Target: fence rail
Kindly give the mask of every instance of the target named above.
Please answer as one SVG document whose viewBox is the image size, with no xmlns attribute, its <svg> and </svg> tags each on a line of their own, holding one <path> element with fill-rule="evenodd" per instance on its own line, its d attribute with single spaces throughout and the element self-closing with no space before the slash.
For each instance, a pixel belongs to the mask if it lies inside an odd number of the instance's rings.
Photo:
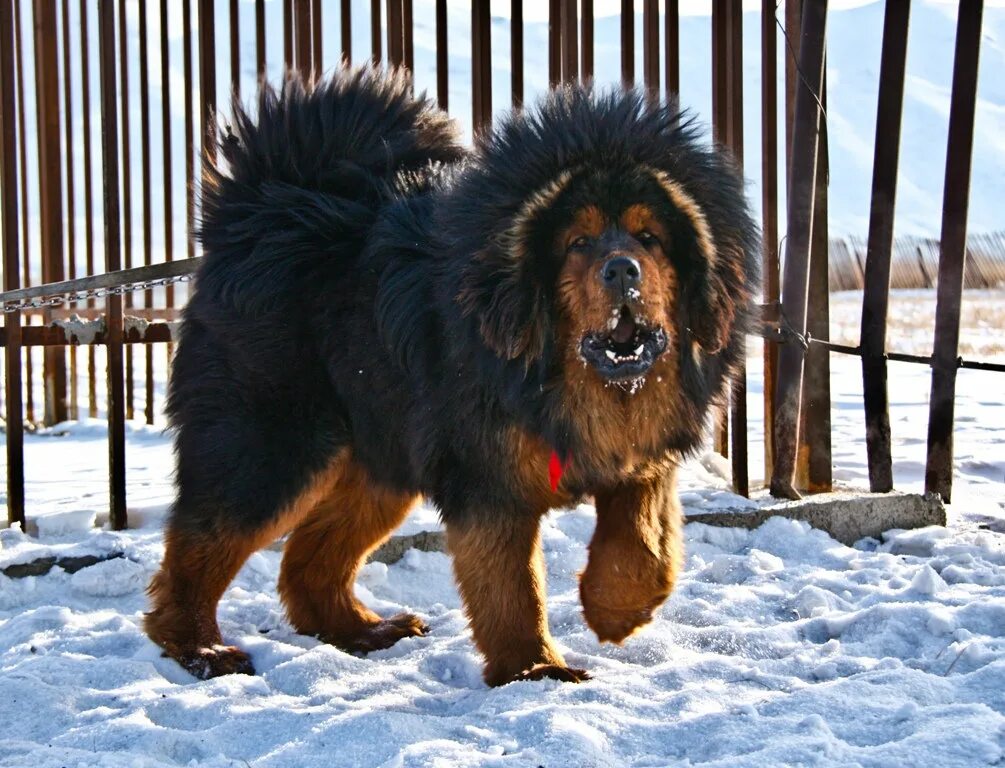
<svg viewBox="0 0 1005 768">
<path fill-rule="evenodd" d="M 325 29 L 338 27 L 342 60 L 415 67 L 415 8 L 410 0 L 281 0 L 281 28 L 267 26 L 266 0 L 254 0 L 254 44 L 241 40 L 241 3 L 209 0 L 58 0 L 0 0 L 0 210 L 2 221 L 8 520 L 24 522 L 24 421 L 37 421 L 36 382 L 42 369 L 44 420 L 49 424 L 86 411 L 94 416 L 100 391 L 94 348 L 105 346 L 111 526 L 126 526 L 125 419 L 135 417 L 136 383 L 144 382 L 143 418 L 153 421 L 155 355 L 170 356 L 173 323 L 186 294 L 174 284 L 196 264 L 197 248 L 192 236 L 202 157 L 214 155 L 218 75 L 240 94 L 243 66 L 265 77 L 271 50 L 281 50 L 281 65 L 315 77 L 323 70 Z M 740 0 L 711 0 L 712 134 L 741 163 L 755 155 L 762 166 L 763 300 L 785 331 L 767 332 L 764 353 L 765 468 L 776 494 L 828 490 L 831 484 L 829 354 L 834 351 L 862 356 L 869 440 L 870 482 L 874 491 L 892 488 L 885 361 L 910 357 L 886 352 L 886 314 L 890 287 L 938 287 L 936 355 L 912 360 L 934 366 L 927 485 L 948 500 L 951 492 L 951 430 L 955 371 L 963 365 L 1001 371 L 995 363 L 959 360 L 957 352 L 961 288 L 1002 285 L 1005 235 L 965 238 L 982 1 L 961 4 L 958 24 L 941 241 L 892 238 L 909 3 L 888 3 L 885 17 L 869 237 L 827 242 L 827 153 L 825 56 L 827 9 L 825 0 L 789 0 L 781 13 L 773 0 L 763 2 L 759 19 L 761 91 L 761 131 L 760 147 L 744 147 L 743 16 Z M 680 82 L 680 10 L 678 0 L 621 0 L 619 73 L 597 72 L 594 0 L 548 0 L 548 79 L 552 84 L 598 76 L 644 86 L 653 99 L 677 93 Z M 488 128 L 493 112 L 493 60 L 507 53 L 511 64 L 509 104 L 518 107 L 525 101 L 525 3 L 509 0 L 509 52 L 493 52 L 493 22 L 489 0 L 471 0 L 469 40 L 448 40 L 448 0 L 434 0 L 430 24 L 435 40 L 435 92 L 441 108 L 468 112 L 476 136 Z M 735 489 L 748 493 L 746 372 L 741 370 L 715 427 L 715 446 L 731 457 Z M 831 288 L 864 288 L 862 343 L 856 347 L 827 344 L 827 294 Z M 449 103 L 448 46 L 470 48 L 471 103 Z M 779 233 L 778 118 L 785 124 L 787 232 Z M 85 338 L 69 329 L 67 312 L 44 298 L 69 293 L 83 319 L 101 325 Z M 352 27 L 369 25 L 369 50 L 354 49 Z M 778 50 L 785 54 L 785 87 L 780 95 L 776 83 Z M 131 288 L 152 280 L 165 281 L 134 300 Z M 181 89 L 173 92 L 170 74 L 181 56 Z M 78 393 L 78 363 L 87 368 L 87 394 Z M 228 71 L 217 73 L 218 49 L 225 49 Z M 785 286 L 780 271 L 779 242 L 786 248 Z M 80 342 L 87 342 L 86 361 L 77 357 Z M 641 71 L 636 73 L 636 45 L 641 48 Z M 182 233 L 174 215 L 184 211 Z"/>
</svg>

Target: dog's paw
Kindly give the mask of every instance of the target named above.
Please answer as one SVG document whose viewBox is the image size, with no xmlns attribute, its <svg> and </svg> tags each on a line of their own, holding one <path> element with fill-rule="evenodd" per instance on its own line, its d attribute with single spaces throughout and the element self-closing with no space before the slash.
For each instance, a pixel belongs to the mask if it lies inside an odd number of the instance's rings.
<svg viewBox="0 0 1005 768">
<path fill-rule="evenodd" d="M 430 628 L 417 616 L 407 613 L 402 613 L 385 620 L 381 620 L 373 624 L 363 626 L 351 634 L 328 638 L 321 637 L 327 642 L 348 652 L 363 654 L 391 647 L 400 640 L 407 637 L 425 636 Z"/>
<path fill-rule="evenodd" d="M 618 608 L 596 604 L 587 600 L 583 600 L 584 612 L 584 618 L 589 627 L 595 632 L 599 641 L 620 644 L 633 634 L 652 621 L 654 611 L 662 601 L 662 598 L 651 605 L 638 608 Z"/>
<path fill-rule="evenodd" d="M 230 674 L 238 674 L 255 675 L 255 670 L 248 654 L 233 646 L 214 645 L 181 652 L 174 656 L 180 665 L 195 677 L 204 680 Z"/>
<path fill-rule="evenodd" d="M 537 664 L 532 667 L 503 682 L 497 683 L 498 686 L 509 682 L 526 681 L 538 681 L 546 679 L 553 679 L 561 682 L 580 683 L 591 679 L 591 675 L 584 669 L 569 667 L 559 664 Z"/>
</svg>

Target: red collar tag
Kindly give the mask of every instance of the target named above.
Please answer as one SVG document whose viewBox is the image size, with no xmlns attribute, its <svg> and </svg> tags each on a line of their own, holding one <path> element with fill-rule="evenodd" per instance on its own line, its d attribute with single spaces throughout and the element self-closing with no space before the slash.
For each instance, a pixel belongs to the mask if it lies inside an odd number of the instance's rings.
<svg viewBox="0 0 1005 768">
<path fill-rule="evenodd" d="M 558 454 L 553 450 L 550 456 L 548 469 L 550 485 L 553 492 L 557 491 L 562 476 L 571 461 L 571 453 L 566 459 L 564 463 L 560 460 Z"/>
</svg>

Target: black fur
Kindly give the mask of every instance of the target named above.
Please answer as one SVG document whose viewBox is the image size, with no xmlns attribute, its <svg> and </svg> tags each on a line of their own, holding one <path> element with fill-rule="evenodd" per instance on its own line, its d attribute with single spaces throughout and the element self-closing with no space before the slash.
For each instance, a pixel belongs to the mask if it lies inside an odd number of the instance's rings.
<svg viewBox="0 0 1005 768">
<path fill-rule="evenodd" d="M 668 427 L 665 451 L 684 454 L 698 446 L 704 414 L 741 356 L 750 319 L 748 299 L 756 284 L 757 235 L 743 199 L 741 179 L 727 158 L 699 142 L 697 128 L 672 105 L 652 105 L 637 91 L 596 94 L 580 86 L 559 90 L 527 113 L 510 116 L 469 154 L 456 141 L 448 121 L 425 99 L 412 99 L 404 79 L 360 71 L 341 72 L 313 91 L 290 79 L 279 93 L 264 88 L 255 117 L 238 108 L 219 169 L 210 168 L 203 194 L 201 236 L 206 258 L 185 313 L 167 408 L 176 432 L 178 498 L 171 523 L 206 530 L 223 523 L 261 527 L 346 445 L 378 484 L 426 494 L 440 506 L 447 523 L 474 515 L 519 513 L 525 501 L 508 430 L 519 426 L 563 455 L 590 456 L 553 383 L 564 375 L 554 340 L 556 262 L 546 240 L 579 195 L 653 195 L 647 168 L 665 172 L 701 204 L 720 253 L 736 248 L 737 258 L 719 258 L 714 269 L 698 257 L 675 264 L 683 280 L 679 327 L 712 351 L 699 366 L 686 346 L 680 347 L 681 390 L 700 418 Z M 525 201 L 565 170 L 574 181 L 530 223 L 518 254 L 509 231 Z M 589 493 L 618 481 L 614 468 L 598 466 L 576 491 Z M 678 214 L 680 238 L 695 237 Z"/>
</svg>

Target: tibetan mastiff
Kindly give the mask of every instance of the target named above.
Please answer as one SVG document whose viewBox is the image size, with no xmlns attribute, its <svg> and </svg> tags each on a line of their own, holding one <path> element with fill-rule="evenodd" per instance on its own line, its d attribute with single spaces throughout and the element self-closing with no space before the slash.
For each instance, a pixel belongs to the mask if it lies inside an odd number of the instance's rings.
<svg viewBox="0 0 1005 768">
<path fill-rule="evenodd" d="M 758 237 L 734 163 L 701 140 L 696 126 L 672 104 L 653 103 L 640 91 L 565 87 L 548 94 L 537 106 L 505 117 L 469 149 L 460 143 L 450 120 L 424 97 L 414 97 L 406 76 L 367 70 L 343 70 L 314 85 L 290 77 L 279 91 L 264 86 L 253 111 L 237 108 L 202 185 L 200 236 L 205 255 L 184 315 L 167 408 L 175 431 L 177 496 L 167 524 L 165 558 L 149 589 L 153 605 L 144 622 L 150 638 L 198 678 L 254 671 L 247 654 L 223 643 L 216 618 L 218 600 L 248 556 L 287 532 L 278 588 L 293 628 L 351 652 L 373 651 L 428 630 L 416 615 L 378 616 L 354 596 L 354 577 L 366 558 L 425 495 L 441 511 L 457 582 L 489 685 L 524 679 L 584 680 L 587 672 L 567 666 L 548 629 L 540 527 L 544 513 L 592 495 L 598 518 L 580 588 L 584 619 L 601 640 L 619 643 L 647 623 L 671 591 L 682 559 L 682 515 L 675 489 L 676 466 L 700 444 L 707 415 L 742 357 L 757 269 Z"/>
</svg>

